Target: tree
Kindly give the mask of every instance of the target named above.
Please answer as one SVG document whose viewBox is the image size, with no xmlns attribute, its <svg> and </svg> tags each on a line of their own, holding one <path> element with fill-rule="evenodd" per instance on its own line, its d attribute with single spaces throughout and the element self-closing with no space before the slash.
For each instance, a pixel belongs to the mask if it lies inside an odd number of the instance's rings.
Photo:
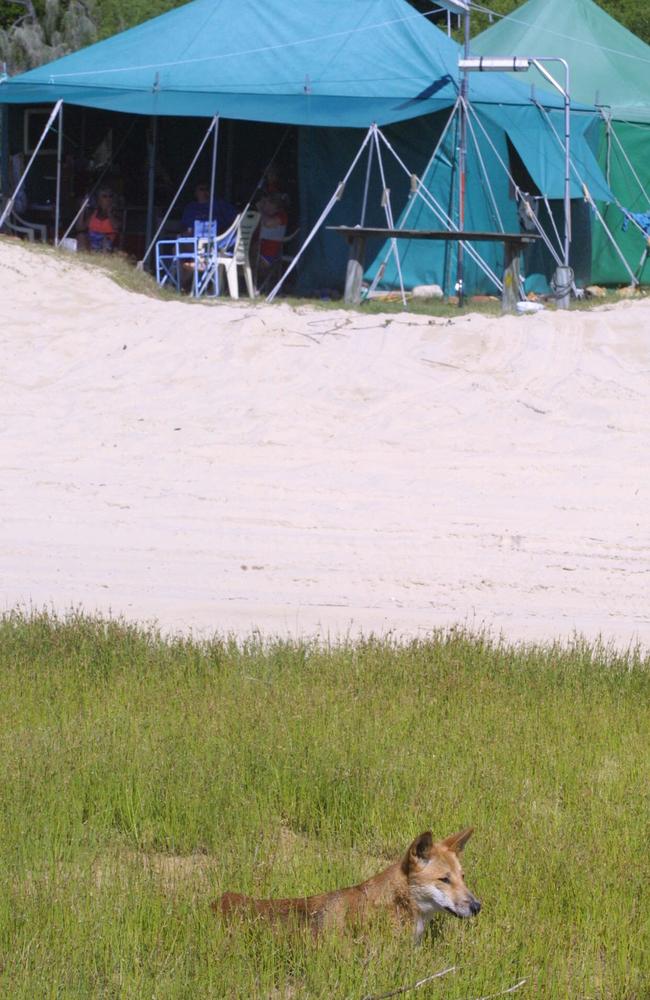
<svg viewBox="0 0 650 1000">
<path fill-rule="evenodd" d="M 91 43 L 97 39 L 97 29 L 91 12 L 84 0 L 47 0 L 39 7 L 31 0 L 13 0 L 3 6 L 3 14 L 7 14 L 6 8 L 12 8 L 14 14 L 12 22 L 0 28 L 0 62 L 5 62 L 10 74 L 24 71 L 52 60 Z M 21 12 L 15 17 L 15 8 Z"/>
</svg>

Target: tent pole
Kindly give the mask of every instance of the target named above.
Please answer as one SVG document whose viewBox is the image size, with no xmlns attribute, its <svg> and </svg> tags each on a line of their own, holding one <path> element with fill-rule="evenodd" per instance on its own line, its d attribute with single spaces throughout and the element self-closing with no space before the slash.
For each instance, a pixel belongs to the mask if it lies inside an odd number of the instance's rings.
<svg viewBox="0 0 650 1000">
<path fill-rule="evenodd" d="M 230 120 L 226 122 L 226 181 L 225 196 L 227 201 L 233 204 L 233 142 L 234 122 Z"/>
<path fill-rule="evenodd" d="M 218 116 L 215 116 L 212 120 L 179 186 L 166 212 L 155 233 L 149 242 L 146 248 L 142 258 L 137 265 L 138 270 L 142 270 L 160 234 L 184 187 L 216 123 Z"/>
<path fill-rule="evenodd" d="M 158 129 L 158 120 L 157 116 L 150 116 L 150 129 L 148 145 L 148 174 L 147 207 L 145 238 L 145 245 L 150 246 L 154 223 L 155 195 L 155 181 Z"/>
<path fill-rule="evenodd" d="M 639 284 L 639 280 L 631 269 L 624 255 L 606 224 L 606 223 L 584 181 L 578 170 L 572 161 L 571 166 L 573 173 L 582 187 L 584 196 L 592 208 L 610 240 L 614 249 L 617 253 L 631 278 L 631 282 L 634 286 Z M 558 142 L 562 145 L 562 140 L 554 126 L 546 110 L 536 101 L 536 105 L 547 121 Z"/>
<path fill-rule="evenodd" d="M 640 178 L 617 135 L 610 118 L 606 119 L 608 130 L 609 143 L 608 154 L 608 158 L 611 154 L 611 143 L 612 137 L 638 185 L 646 201 L 650 204 L 650 197 Z M 610 183 L 610 165 L 608 160 L 608 183 Z"/>
<path fill-rule="evenodd" d="M 499 210 L 497 201 L 491 184 L 489 175 L 480 147 L 476 133 L 472 124 L 469 114 L 466 119 L 470 137 L 481 171 L 481 176 L 487 186 L 490 200 L 498 227 L 501 232 L 505 232 L 505 228 Z"/>
<path fill-rule="evenodd" d="M 459 181 L 459 220 L 458 227 L 461 232 L 465 227 L 465 202 L 467 159 L 467 105 L 469 93 L 469 79 L 468 72 L 464 71 L 461 83 L 460 104 Z M 464 253 L 463 244 L 459 241 L 457 249 L 457 276 L 458 306 L 462 307 L 464 300 Z M 469 58 L 470 46 L 470 13 L 468 9 L 464 16 L 464 53 L 465 59 Z"/>
<path fill-rule="evenodd" d="M 269 169 L 274 163 L 291 130 L 292 126 L 290 124 L 285 131 L 271 158 L 265 167 L 257 183 L 243 209 L 241 215 L 245 214 L 253 203 L 258 191 L 260 191 L 263 187 L 266 176 Z"/>
<path fill-rule="evenodd" d="M 387 187 L 386 180 L 378 137 L 378 130 L 375 124 L 374 139 L 383 191 L 382 200 L 388 226 L 391 230 L 395 228 L 390 199 L 390 191 Z M 403 305 L 407 307 L 407 302 L 405 293 L 400 259 L 396 239 L 392 238 L 391 243 L 397 271 L 400 287 L 400 291 Z"/>
<path fill-rule="evenodd" d="M 213 222 L 214 201 L 215 195 L 216 173 L 219 133 L 219 129 L 220 119 L 217 114 L 214 126 L 210 186 L 210 201 L 208 219 L 209 226 Z"/>
<path fill-rule="evenodd" d="M 8 105 L 4 104 L 0 106 L 0 193 L 8 197 L 9 195 L 9 110 Z"/>
<path fill-rule="evenodd" d="M 95 182 L 85 196 L 77 212 L 64 232 L 60 242 L 68 237 L 79 219 L 82 216 L 90 202 L 90 198 L 95 191 L 99 189 L 106 174 L 112 167 L 119 153 L 124 146 L 135 125 L 135 118 L 124 135 L 116 151 L 112 153 L 111 157 L 102 170 Z M 80 144 L 80 149 L 84 148 Z"/>
<path fill-rule="evenodd" d="M 444 250 L 444 265 L 442 283 L 444 297 L 448 298 L 453 294 L 451 278 L 453 258 L 457 256 L 457 249 L 450 243 L 446 243 Z M 451 160 L 449 193 L 446 212 L 453 225 L 454 206 L 457 195 L 456 188 L 458 169 L 458 157 L 452 155 Z M 459 98 L 457 115 L 454 125 L 453 150 L 458 149 L 461 111 Z"/>
<path fill-rule="evenodd" d="M 61 202 L 61 181 L 62 167 L 63 145 L 63 105 L 61 105 L 58 122 L 57 151 L 56 190 L 55 201 L 54 247 L 57 248 L 59 244 L 60 214 Z"/>
<path fill-rule="evenodd" d="M 458 108 L 458 98 L 442 131 L 435 148 L 421 176 L 427 176 L 432 166 L 435 171 L 435 161 L 442 146 L 447 133 L 451 125 L 455 118 Z M 418 177 L 416 186 L 409 196 L 409 201 L 402 219 L 402 226 L 404 228 L 412 210 L 418 199 L 418 196 L 423 200 L 419 194 L 420 189 L 423 185 L 422 179 Z M 371 284 L 368 294 L 375 291 L 377 286 L 383 277 L 387 263 L 392 251 L 390 247 L 383 259 Z M 380 136 L 384 139 L 383 134 L 379 132 Z M 454 140 L 454 149 L 456 144 Z"/>
<path fill-rule="evenodd" d="M 416 190 L 416 197 L 420 197 L 424 202 L 434 213 L 448 231 L 457 231 L 452 218 L 440 205 L 432 194 L 420 180 Z M 474 248 L 471 243 L 467 243 L 465 247 L 467 253 L 477 265 L 495 285 L 502 292 L 502 284 L 488 265 Z M 377 133 L 392 154 L 398 164 L 410 177 L 411 173 L 381 131 L 377 128 Z"/>
<path fill-rule="evenodd" d="M 565 193 L 564 197 L 565 217 L 565 268 L 569 268 L 570 247 L 572 234 L 571 229 L 571 195 L 570 191 L 571 171 L 570 141 L 571 135 L 571 115 L 569 67 L 568 62 L 565 66 L 566 80 L 564 98 L 564 109 L 565 131 L 564 140 L 565 162 Z"/>
<path fill-rule="evenodd" d="M 0 230 L 13 209 L 17 195 L 22 187 L 34 161 L 49 131 L 63 104 L 63 100 L 59 99 L 56 103 L 50 115 L 36 146 L 20 179 L 0 216 Z"/>
<path fill-rule="evenodd" d="M 367 145 L 371 140 L 376 126 L 372 125 L 369 129 L 359 149 L 342 181 L 340 181 L 337 187 L 299 251 L 292 261 L 282 277 L 268 295 L 266 301 L 273 302 L 289 274 L 293 271 L 334 206 L 343 196 L 346 184 Z"/>
<path fill-rule="evenodd" d="M 470 104 L 469 109 L 493 153 L 513 187 L 516 197 L 520 198 L 521 192 L 512 174 L 494 144 L 474 107 Z M 559 253 L 553 245 L 536 215 L 533 215 L 532 220 L 534 225 L 554 260 L 558 266 L 562 266 L 562 258 L 559 256 L 562 251 L 562 242 L 549 209 L 549 216 L 551 220 L 560 249 Z"/>
<path fill-rule="evenodd" d="M 373 143 L 369 143 L 369 148 L 367 165 L 365 183 L 360 221 L 360 226 L 364 226 L 365 224 L 369 187 L 372 165 L 374 147 Z"/>
<path fill-rule="evenodd" d="M 632 271 L 621 249 L 617 243 L 602 214 L 598 208 L 586 185 L 583 181 L 583 191 L 587 200 L 602 226 L 613 247 L 631 278 L 631 286 L 638 286 L 640 283 L 640 273 L 639 277 Z"/>
</svg>

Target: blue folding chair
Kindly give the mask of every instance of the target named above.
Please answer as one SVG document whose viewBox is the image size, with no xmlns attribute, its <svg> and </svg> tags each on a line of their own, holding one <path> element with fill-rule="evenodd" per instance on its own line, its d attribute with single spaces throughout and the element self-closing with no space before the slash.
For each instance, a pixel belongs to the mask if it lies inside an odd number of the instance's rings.
<svg viewBox="0 0 650 1000">
<path fill-rule="evenodd" d="M 216 257 L 217 220 L 194 220 L 194 259 L 191 265 L 193 269 L 193 295 L 198 298 L 205 294 L 218 296 L 219 292 L 218 274 L 215 261 Z"/>
<path fill-rule="evenodd" d="M 181 291 L 181 268 L 183 260 L 194 260 L 194 241 L 192 237 L 180 237 L 175 239 L 157 241 L 155 251 L 156 280 L 160 288 L 170 284 L 176 291 Z"/>
<path fill-rule="evenodd" d="M 219 276 L 217 264 L 217 257 L 222 251 L 230 249 L 235 242 L 239 217 L 231 225 L 223 234 L 217 234 L 217 220 L 194 220 L 194 236 L 182 236 L 175 239 L 158 241 L 156 245 L 156 280 L 161 287 L 170 284 L 179 292 L 183 289 L 183 269 L 192 268 L 191 294 L 195 297 L 206 295 L 219 296 Z"/>
</svg>

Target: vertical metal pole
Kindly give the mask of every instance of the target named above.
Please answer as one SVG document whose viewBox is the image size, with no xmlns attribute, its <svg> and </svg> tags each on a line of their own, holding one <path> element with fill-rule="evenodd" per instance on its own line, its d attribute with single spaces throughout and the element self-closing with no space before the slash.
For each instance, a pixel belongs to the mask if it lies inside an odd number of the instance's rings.
<svg viewBox="0 0 650 1000">
<path fill-rule="evenodd" d="M 464 70 L 461 84 L 459 112 L 460 118 L 459 163 L 459 224 L 458 228 L 462 231 L 465 227 L 465 202 L 467 159 L 467 104 L 469 89 L 469 81 L 468 72 Z M 464 297 L 464 253 L 462 243 L 458 241 L 457 250 L 457 279 L 458 301 L 459 307 L 463 305 Z M 470 15 L 469 10 L 464 16 L 464 58 L 469 58 L 470 42 Z"/>
<path fill-rule="evenodd" d="M 146 229 L 145 236 L 145 247 L 150 245 L 154 222 L 155 194 L 155 175 L 157 148 L 158 128 L 158 120 L 157 116 L 150 116 L 150 136 L 148 146 L 148 180 L 147 203 Z"/>
<path fill-rule="evenodd" d="M 569 81 L 569 68 L 568 63 L 564 62 L 565 74 L 565 188 L 564 206 L 565 212 L 565 236 L 564 259 L 565 267 L 569 268 L 569 261 L 571 237 L 571 212 L 570 179 L 571 168 L 570 153 L 570 138 L 571 116 Z"/>
<path fill-rule="evenodd" d="M 8 197 L 9 195 L 9 106 L 3 103 L 0 107 L 0 193 Z"/>
<path fill-rule="evenodd" d="M 369 187 L 372 165 L 374 147 L 374 143 L 370 143 L 369 148 L 366 172 L 364 191 L 360 221 L 360 226 L 364 226 L 365 224 Z"/>
<path fill-rule="evenodd" d="M 226 169 L 225 197 L 228 202 L 233 203 L 233 152 L 234 130 L 234 120 L 226 120 Z"/>
<path fill-rule="evenodd" d="M 568 309 L 573 278 L 571 274 L 569 261 L 571 238 L 571 208 L 570 185 L 571 168 L 570 151 L 571 107 L 570 98 L 570 74 L 568 62 L 560 57 L 532 57 L 529 62 L 545 77 L 552 86 L 560 92 L 564 100 L 564 141 L 565 163 L 564 198 L 565 229 L 564 234 L 563 265 L 557 268 L 555 275 L 555 291 L 557 307 L 561 309 Z M 545 69 L 543 62 L 561 62 L 565 71 L 565 85 L 563 89 L 551 73 Z M 552 126 L 558 140 L 557 132 Z"/>
<path fill-rule="evenodd" d="M 60 214 L 61 190 L 62 163 L 63 147 L 63 103 L 60 108 L 58 122 L 57 151 L 56 193 L 55 200 L 54 246 L 57 248 L 59 244 Z"/>
<path fill-rule="evenodd" d="M 216 171 L 219 133 L 219 124 L 220 120 L 218 114 L 214 121 L 214 128 L 211 171 L 210 188 L 210 199 L 208 221 L 209 226 L 212 222 L 213 218 L 216 178 Z"/>
</svg>

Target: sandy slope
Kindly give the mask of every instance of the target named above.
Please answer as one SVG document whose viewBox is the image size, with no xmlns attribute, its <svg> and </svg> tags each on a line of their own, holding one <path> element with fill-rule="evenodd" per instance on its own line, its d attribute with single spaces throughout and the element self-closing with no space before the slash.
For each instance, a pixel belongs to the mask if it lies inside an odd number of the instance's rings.
<svg viewBox="0 0 650 1000">
<path fill-rule="evenodd" d="M 592 312 L 491 320 L 476 315 L 451 322 L 404 314 L 393 318 L 242 304 L 205 305 L 159 302 L 129 293 L 69 258 L 37 257 L 11 241 L 1 241 L 0 607 L 26 603 L 107 611 L 177 629 L 353 634 L 359 630 L 414 635 L 457 622 L 488 626 L 514 640 L 567 637 L 573 632 L 650 644 L 650 299 Z"/>
</svg>

